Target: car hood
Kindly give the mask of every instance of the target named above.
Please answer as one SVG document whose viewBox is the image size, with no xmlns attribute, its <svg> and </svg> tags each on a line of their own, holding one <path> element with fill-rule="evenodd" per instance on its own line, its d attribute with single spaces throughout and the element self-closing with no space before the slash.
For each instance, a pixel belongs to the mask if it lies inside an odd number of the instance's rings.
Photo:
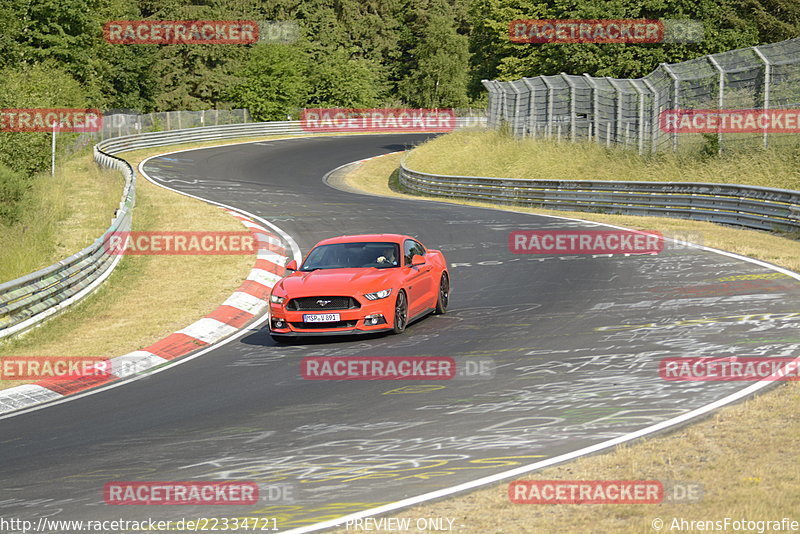
<svg viewBox="0 0 800 534">
<path fill-rule="evenodd" d="M 399 268 L 380 269 L 370 268 L 349 268 L 347 269 L 331 269 L 308 272 L 297 271 L 280 281 L 277 286 L 285 291 L 289 297 L 352 295 L 359 293 L 368 293 L 392 287 L 392 280 L 399 271 Z"/>
</svg>

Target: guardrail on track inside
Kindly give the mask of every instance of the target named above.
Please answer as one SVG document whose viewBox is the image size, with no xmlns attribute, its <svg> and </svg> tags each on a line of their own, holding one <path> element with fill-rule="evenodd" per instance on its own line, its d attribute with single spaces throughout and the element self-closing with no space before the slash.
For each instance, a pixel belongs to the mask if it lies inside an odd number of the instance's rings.
<svg viewBox="0 0 800 534">
<path fill-rule="evenodd" d="M 94 146 L 94 159 L 101 166 L 121 171 L 126 178 L 121 201 L 109 228 L 89 246 L 77 253 L 53 265 L 11 281 L 0 284 L 0 338 L 19 333 L 34 326 L 89 294 L 109 276 L 120 260 L 122 256 L 107 254 L 104 245 L 105 234 L 113 232 L 131 231 L 132 225 L 132 213 L 135 201 L 136 173 L 129 163 L 114 155 L 125 151 L 188 143 L 277 135 L 298 135 L 310 133 L 301 128 L 301 121 L 282 121 L 201 127 L 124 136 L 105 140 Z M 456 119 L 456 128 L 486 124 L 485 117 L 469 117 Z"/>
<path fill-rule="evenodd" d="M 666 216 L 734 225 L 761 230 L 792 232 L 800 231 L 800 192 L 796 191 L 754 186 L 695 182 L 652 182 L 584 180 L 539 180 L 439 175 L 410 170 L 403 159 L 399 172 L 399 180 L 402 186 L 412 192 L 437 196 L 552 209 L 646 216 Z"/>
</svg>

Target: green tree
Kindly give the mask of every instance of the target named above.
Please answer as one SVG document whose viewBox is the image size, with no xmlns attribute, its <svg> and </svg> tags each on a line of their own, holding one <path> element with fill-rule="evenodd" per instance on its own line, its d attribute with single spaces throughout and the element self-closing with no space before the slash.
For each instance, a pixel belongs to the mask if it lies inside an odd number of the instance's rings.
<svg viewBox="0 0 800 534">
<path fill-rule="evenodd" d="M 72 76 L 53 64 L 46 63 L 19 68 L 7 68 L 0 72 L 0 78 L 3 82 L 0 86 L 0 109 L 13 108 L 86 108 L 91 106 L 83 88 Z M 0 132 L 0 163 L 18 172 L 30 175 L 48 168 L 50 157 L 50 134 L 29 132 Z M 67 139 L 77 134 L 58 134 Z"/>
<path fill-rule="evenodd" d="M 398 85 L 398 93 L 407 102 L 413 106 L 426 108 L 455 107 L 464 106 L 467 102 L 467 85 L 469 77 L 469 38 L 458 31 L 460 15 L 456 5 L 451 5 L 445 0 L 433 0 L 429 3 L 419 6 L 414 20 L 416 45 L 408 53 L 410 69 Z"/>
<path fill-rule="evenodd" d="M 98 0 L 10 0 L 22 22 L 18 28 L 20 32 L 16 37 L 23 49 L 17 64 L 34 64 L 46 62 L 57 66 L 68 73 L 74 78 L 83 83 L 96 102 L 101 98 L 99 92 L 93 91 L 96 74 L 93 68 L 94 49 L 100 41 L 100 30 L 97 18 L 97 13 L 102 3 Z"/>
<path fill-rule="evenodd" d="M 232 86 L 226 95 L 235 106 L 247 108 L 254 119 L 259 121 L 276 120 L 286 120 L 287 114 L 294 112 L 305 103 L 309 93 L 309 88 L 306 73 L 305 56 L 296 46 L 276 44 L 256 45 L 251 51 L 250 57 L 245 66 L 237 73 L 240 80 Z"/>
<path fill-rule="evenodd" d="M 0 3 L 0 68 L 4 68 L 18 63 L 22 60 L 23 52 L 23 46 L 19 41 L 19 37 L 22 33 L 24 20 L 20 16 L 19 6 L 15 6 L 9 1 L 4 1 Z"/>
<path fill-rule="evenodd" d="M 522 6 L 514 0 L 473 0 L 470 10 L 470 19 L 474 29 L 471 38 L 471 49 L 474 55 L 470 88 L 473 93 L 479 91 L 481 78 L 516 79 L 523 76 L 552 75 L 562 72 L 573 74 L 589 73 L 593 75 L 626 78 L 640 77 L 652 72 L 661 62 L 674 63 L 713 53 L 770 42 L 773 36 L 787 37 L 792 32 L 786 25 L 775 20 L 764 23 L 765 18 L 756 16 L 760 9 L 770 11 L 773 3 L 792 4 L 789 0 L 587 0 L 580 2 L 559 0 Z M 697 43 L 628 44 L 515 44 L 510 41 L 508 33 L 509 22 L 516 19 L 696 19 L 704 25 L 705 38 Z M 798 35 L 798 8 L 794 7 L 792 30 Z"/>
<path fill-rule="evenodd" d="M 252 47 L 248 45 L 228 44 L 176 44 L 172 45 L 147 45 L 155 48 L 155 56 L 152 70 L 158 82 L 155 97 L 155 108 L 162 111 L 175 110 L 196 110 L 214 108 L 225 102 L 228 87 L 236 81 L 235 73 L 246 62 Z M 246 14 L 252 11 L 236 4 L 228 4 L 214 0 L 201 4 L 193 4 L 188 0 L 169 0 L 156 2 L 142 2 L 142 15 L 155 20 L 227 20 L 249 18 Z"/>
<path fill-rule="evenodd" d="M 130 109 L 145 113 L 154 110 L 161 81 L 157 76 L 154 66 L 159 48 L 154 45 L 113 44 L 105 42 L 104 38 L 98 36 L 92 54 L 92 70 L 94 74 L 93 83 L 102 96 L 102 104 L 105 109 Z M 139 5 L 128 0 L 107 0 L 97 13 L 97 21 L 98 33 L 106 22 L 117 20 L 135 20 L 144 18 Z"/>
<path fill-rule="evenodd" d="M 317 59 L 309 61 L 308 78 L 311 89 L 308 100 L 308 106 L 329 107 L 345 107 L 352 108 L 378 106 L 380 96 L 383 91 L 379 70 L 371 61 L 361 58 L 352 58 L 344 48 L 338 48 L 327 54 L 319 53 Z"/>
</svg>

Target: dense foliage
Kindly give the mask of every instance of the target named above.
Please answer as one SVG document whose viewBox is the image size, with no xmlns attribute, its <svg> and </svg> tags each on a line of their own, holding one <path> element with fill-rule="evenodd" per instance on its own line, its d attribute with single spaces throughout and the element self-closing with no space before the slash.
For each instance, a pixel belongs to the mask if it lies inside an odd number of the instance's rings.
<svg viewBox="0 0 800 534">
<path fill-rule="evenodd" d="M 800 36 L 800 2 L 791 0 L 251 0 L 0 0 L 0 108 L 88 106 L 105 110 L 122 109 L 140 112 L 245 107 L 259 120 L 294 118 L 302 107 L 362 107 L 385 106 L 444 107 L 480 106 L 486 96 L 479 80 L 564 72 L 627 77 L 644 76 L 661 62 L 674 62 L 720 51 Z M 517 18 L 689 18 L 703 21 L 706 39 L 697 44 L 569 44 L 530 45 L 509 42 L 508 22 Z M 101 29 L 107 20 L 218 20 L 295 21 L 300 31 L 292 43 L 263 43 L 247 45 L 123 45 L 106 43 Z M 46 167 L 47 134 L 0 134 L 0 162 L 28 175 Z"/>
</svg>

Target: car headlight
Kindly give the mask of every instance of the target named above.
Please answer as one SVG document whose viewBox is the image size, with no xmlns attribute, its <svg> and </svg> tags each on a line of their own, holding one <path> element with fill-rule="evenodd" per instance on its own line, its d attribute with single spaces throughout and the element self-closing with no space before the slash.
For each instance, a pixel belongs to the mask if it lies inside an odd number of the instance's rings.
<svg viewBox="0 0 800 534">
<path fill-rule="evenodd" d="M 272 303 L 281 304 L 285 301 L 285 297 L 281 297 L 273 294 L 270 295 L 270 300 Z"/>
<path fill-rule="evenodd" d="M 369 300 L 376 300 L 383 299 L 387 297 L 391 294 L 392 290 L 391 288 L 371 293 L 366 294 L 363 296 Z"/>
</svg>

